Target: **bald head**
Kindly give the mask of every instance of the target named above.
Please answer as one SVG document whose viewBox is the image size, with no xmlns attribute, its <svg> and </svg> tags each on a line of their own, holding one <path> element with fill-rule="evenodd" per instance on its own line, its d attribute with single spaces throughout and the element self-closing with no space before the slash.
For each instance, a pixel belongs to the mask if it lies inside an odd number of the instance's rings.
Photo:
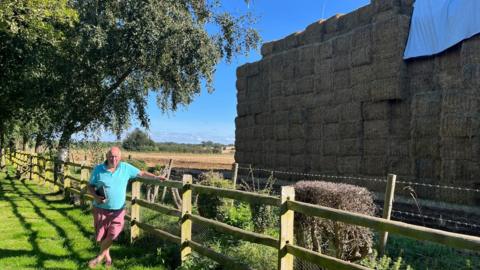
<svg viewBox="0 0 480 270">
<path fill-rule="evenodd" d="M 116 168 L 119 163 L 121 159 L 121 151 L 119 147 L 113 146 L 115 147 L 111 147 L 107 153 L 107 159 L 108 167 L 111 168 Z"/>
</svg>

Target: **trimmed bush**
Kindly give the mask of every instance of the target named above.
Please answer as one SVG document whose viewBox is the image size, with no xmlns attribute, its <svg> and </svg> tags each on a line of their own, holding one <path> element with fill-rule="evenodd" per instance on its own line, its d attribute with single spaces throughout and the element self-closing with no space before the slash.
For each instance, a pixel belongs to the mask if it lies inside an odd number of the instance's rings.
<svg viewBox="0 0 480 270">
<path fill-rule="evenodd" d="M 297 244 L 304 247 L 345 260 L 351 261 L 359 259 L 366 256 L 371 249 L 372 243 L 372 232 L 367 228 L 356 226 L 321 218 L 306 216 L 295 212 L 295 228 Z M 300 181 L 295 184 L 295 199 L 299 201 L 362 214 L 373 216 L 375 208 L 372 195 L 367 189 L 352 185 L 318 181 Z"/>
<path fill-rule="evenodd" d="M 197 203 L 198 211 L 201 216 L 211 219 L 215 219 L 220 221 L 224 220 L 226 213 L 221 209 L 226 209 L 226 206 L 233 200 L 222 198 L 217 196 L 206 194 L 199 194 Z M 210 172 L 199 174 L 199 183 L 203 185 L 221 188 L 232 188 L 233 186 L 231 181 L 223 179 L 222 174 L 211 171 Z"/>
</svg>

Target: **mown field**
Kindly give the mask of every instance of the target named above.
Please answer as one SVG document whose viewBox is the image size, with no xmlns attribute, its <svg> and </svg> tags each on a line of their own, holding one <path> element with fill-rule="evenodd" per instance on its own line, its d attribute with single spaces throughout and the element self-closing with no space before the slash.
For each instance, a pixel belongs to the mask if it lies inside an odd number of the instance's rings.
<svg viewBox="0 0 480 270">
<path fill-rule="evenodd" d="M 231 169 L 232 165 L 234 162 L 234 153 L 220 154 L 205 154 L 183 153 L 161 152 L 135 152 L 123 151 L 122 156 L 125 161 L 129 157 L 145 161 L 148 166 L 163 165 L 167 164 L 171 158 L 174 160 L 174 167 L 201 169 Z M 80 149 L 72 151 L 70 158 L 72 162 L 80 163 L 86 160 L 86 164 L 91 164 L 94 154 Z M 108 149 L 104 149 L 99 153 L 105 153 Z"/>
</svg>

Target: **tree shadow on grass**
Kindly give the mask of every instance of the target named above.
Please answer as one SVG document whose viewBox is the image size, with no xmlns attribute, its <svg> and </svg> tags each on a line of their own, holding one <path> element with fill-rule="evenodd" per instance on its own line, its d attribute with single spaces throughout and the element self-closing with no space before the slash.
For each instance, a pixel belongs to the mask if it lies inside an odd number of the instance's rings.
<svg viewBox="0 0 480 270">
<path fill-rule="evenodd" d="M 71 260 L 77 263 L 77 265 L 81 265 L 85 263 L 85 259 L 75 251 L 72 244 L 63 228 L 46 215 L 38 205 L 30 198 L 32 194 L 23 192 L 17 187 L 18 181 L 12 180 L 7 180 L 13 192 L 23 197 L 24 201 L 28 202 L 33 208 L 35 214 L 52 227 L 53 227 L 60 239 L 63 239 L 63 247 L 67 249 L 68 255 L 54 255 L 43 252 L 40 246 L 41 240 L 38 236 L 38 232 L 32 228 L 32 223 L 28 221 L 24 215 L 19 210 L 19 205 L 5 196 L 2 198 L 6 201 L 10 203 L 13 214 L 15 215 L 28 235 L 28 242 L 32 245 L 32 250 L 25 253 L 24 255 L 34 256 L 36 259 L 35 267 L 42 269 L 45 269 L 45 261 L 50 260 L 58 261 L 63 258 Z M 6 257 L 7 256 L 1 253 L 0 258 Z M 4 186 L 5 181 L 1 181 L 0 185 Z"/>
</svg>

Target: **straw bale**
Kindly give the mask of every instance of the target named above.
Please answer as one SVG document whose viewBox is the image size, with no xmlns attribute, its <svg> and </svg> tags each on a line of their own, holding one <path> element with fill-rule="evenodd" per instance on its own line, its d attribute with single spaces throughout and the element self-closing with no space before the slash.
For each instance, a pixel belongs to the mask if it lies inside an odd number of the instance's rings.
<svg viewBox="0 0 480 270">
<path fill-rule="evenodd" d="M 345 88 L 341 89 L 335 90 L 334 95 L 333 104 L 339 104 L 339 106 L 340 106 L 346 103 L 351 103 L 353 98 L 353 90 L 350 88 Z"/>
<path fill-rule="evenodd" d="M 354 49 L 352 52 L 351 57 L 351 66 L 354 67 L 371 64 L 372 62 L 372 49 L 371 45 L 370 45 L 363 47 Z"/>
<path fill-rule="evenodd" d="M 436 94 L 429 93 L 425 94 L 420 94 L 414 95 L 412 100 L 413 108 L 414 112 L 413 112 L 416 117 L 434 117 L 440 115 L 441 96 Z"/>
<path fill-rule="evenodd" d="M 364 134 L 365 138 L 386 138 L 389 134 L 389 121 L 385 120 L 373 120 L 369 121 L 364 121 Z"/>
<path fill-rule="evenodd" d="M 305 127 L 301 124 L 293 124 L 289 126 L 289 130 L 288 137 L 290 139 L 305 138 Z"/>
<path fill-rule="evenodd" d="M 358 16 L 356 12 L 351 12 L 341 16 L 338 20 L 338 25 L 339 29 L 344 30 L 351 31 L 351 29 L 353 29 L 358 26 L 358 20 L 359 22 Z"/>
<path fill-rule="evenodd" d="M 284 38 L 285 42 L 285 49 L 291 49 L 299 46 L 299 37 L 300 33 L 298 32 L 294 33 L 293 33 Z"/>
<path fill-rule="evenodd" d="M 265 106 L 269 104 L 267 103 L 262 103 L 261 101 L 257 101 L 259 102 L 251 103 L 249 107 L 249 112 L 253 114 L 261 113 L 265 111 L 265 112 L 270 110 Z"/>
<path fill-rule="evenodd" d="M 437 178 L 440 176 L 441 168 L 441 163 L 439 160 L 433 159 L 416 159 L 414 165 L 415 163 L 415 176 L 422 179 L 431 178 Z"/>
<path fill-rule="evenodd" d="M 343 54 L 348 54 L 351 48 L 352 40 L 352 34 L 344 34 L 346 35 L 341 35 L 333 39 L 333 52 L 334 56 L 340 55 Z"/>
<path fill-rule="evenodd" d="M 323 118 L 324 123 L 334 123 L 338 122 L 339 118 L 339 113 L 340 107 L 336 105 L 332 106 L 324 107 L 324 111 Z"/>
<path fill-rule="evenodd" d="M 461 60 L 464 65 L 467 64 L 479 64 L 480 62 L 480 38 L 477 34 L 476 36 L 470 38 L 463 41 L 462 40 L 461 51 Z"/>
<path fill-rule="evenodd" d="M 325 139 L 335 139 L 339 137 L 338 128 L 339 127 L 338 123 L 325 123 L 327 124 L 323 124 L 323 135 Z"/>
<path fill-rule="evenodd" d="M 446 114 L 442 115 L 440 132 L 441 136 L 448 136 L 463 137 L 472 136 L 471 123 L 471 118 L 464 115 L 458 114 Z"/>
<path fill-rule="evenodd" d="M 290 155 L 288 154 L 280 154 L 276 153 L 278 154 L 275 157 L 275 166 L 278 167 L 288 167 L 290 160 Z"/>
<path fill-rule="evenodd" d="M 319 124 L 314 124 L 308 123 L 310 124 L 306 126 L 306 139 L 313 140 L 322 139 L 322 126 Z"/>
<path fill-rule="evenodd" d="M 386 174 L 386 161 L 384 156 L 367 156 L 365 157 L 364 157 L 362 166 L 361 171 L 362 174 L 371 175 L 375 175 L 377 176 Z"/>
<path fill-rule="evenodd" d="M 438 117 L 417 117 L 413 119 L 411 127 L 412 127 L 412 136 L 417 137 L 421 137 L 437 135 L 440 129 L 440 121 Z"/>
<path fill-rule="evenodd" d="M 277 111 L 279 112 L 275 112 L 273 116 L 274 123 L 276 126 L 281 125 L 286 125 L 288 122 L 289 115 L 289 111 Z"/>
<path fill-rule="evenodd" d="M 323 123 L 323 119 L 325 110 L 324 107 L 318 107 L 314 108 L 309 112 L 307 116 L 308 118 L 308 123 L 312 124 L 316 124 Z M 313 125 L 314 127 L 317 125 Z"/>
<path fill-rule="evenodd" d="M 405 63 L 401 58 L 395 57 L 390 57 L 386 58 L 378 59 L 373 66 L 373 71 L 375 75 L 375 79 L 389 79 L 393 77 L 398 77 L 399 75 L 406 74 L 407 68 L 406 64 Z"/>
<path fill-rule="evenodd" d="M 374 101 L 390 100 L 397 99 L 403 99 L 405 94 L 404 91 L 404 79 L 397 77 L 399 76 L 392 77 L 391 78 L 379 79 L 374 81 L 372 87 L 369 89 L 371 90 L 370 95 L 371 100 Z"/>
<path fill-rule="evenodd" d="M 275 138 L 274 131 L 274 125 L 268 125 L 261 127 L 263 130 L 264 139 L 273 139 Z"/>
<path fill-rule="evenodd" d="M 417 93 L 421 93 L 432 92 L 434 91 L 436 86 L 434 83 L 434 76 L 425 74 L 422 74 L 418 75 L 410 76 L 408 86 L 411 91 Z"/>
<path fill-rule="evenodd" d="M 323 142 L 323 154 L 326 155 L 337 155 L 339 151 L 339 141 L 334 139 L 325 139 Z"/>
<path fill-rule="evenodd" d="M 348 122 L 340 122 L 338 125 L 338 137 L 344 139 L 353 138 L 357 138 L 361 136 L 363 130 L 363 126 L 361 121 L 350 121 Z"/>
<path fill-rule="evenodd" d="M 366 228 L 314 217 L 311 217 L 296 213 L 295 216 L 295 231 L 299 232 L 296 236 L 296 243 L 307 248 L 326 254 L 332 255 L 344 260 L 353 260 L 367 255 L 372 245 L 372 232 Z M 372 195 L 367 189 L 351 185 L 334 183 L 319 181 L 301 181 L 295 184 L 295 192 L 296 200 L 304 202 L 373 216 L 375 209 Z"/>
<path fill-rule="evenodd" d="M 336 174 L 337 172 L 337 157 L 333 155 L 329 155 L 331 156 L 323 156 L 318 160 L 316 161 L 318 162 L 317 167 L 319 168 L 318 171 L 324 173 Z"/>
<path fill-rule="evenodd" d="M 275 138 L 279 140 L 284 140 L 288 139 L 288 125 L 284 124 L 286 125 L 276 125 L 274 126 Z"/>
<path fill-rule="evenodd" d="M 372 41 L 372 25 L 366 25 L 362 27 L 358 27 L 354 29 L 353 28 L 352 39 L 352 48 L 357 49 L 364 48 L 370 46 Z"/>
<path fill-rule="evenodd" d="M 395 119 L 396 118 L 400 118 L 411 117 L 411 100 L 407 99 L 403 100 L 390 100 L 389 102 L 391 106 L 390 109 L 391 117 Z"/>
<path fill-rule="evenodd" d="M 305 122 L 306 118 L 305 112 L 302 108 L 290 111 L 289 110 L 288 117 L 288 123 L 291 124 L 301 124 Z"/>
<path fill-rule="evenodd" d="M 339 121 L 345 121 L 343 122 L 350 121 L 357 121 L 362 119 L 362 106 L 360 102 L 354 101 L 352 102 L 346 103 L 339 105 L 339 112 L 340 116 L 339 117 Z"/>
<path fill-rule="evenodd" d="M 246 102 L 242 102 L 244 103 L 237 103 L 237 115 L 241 117 L 241 116 L 245 116 L 249 114 L 249 104 Z"/>
<path fill-rule="evenodd" d="M 332 41 L 325 41 L 321 43 L 315 45 L 315 59 L 317 59 L 319 61 L 323 61 L 332 57 L 333 55 L 333 45 Z"/>
<path fill-rule="evenodd" d="M 261 47 L 261 53 L 262 57 L 265 57 L 271 54 L 272 54 L 273 50 L 273 42 L 268 42 L 264 43 Z"/>
<path fill-rule="evenodd" d="M 356 101 L 367 101 L 371 100 L 370 93 L 373 91 L 371 90 L 374 85 L 372 81 L 361 81 L 363 82 L 358 82 L 354 84 L 352 84 L 352 99 Z"/>
<path fill-rule="evenodd" d="M 285 39 L 281 39 L 273 42 L 273 54 L 277 54 L 286 50 L 287 46 L 287 43 Z"/>
<path fill-rule="evenodd" d="M 316 43 L 322 41 L 323 37 L 324 29 L 324 24 L 322 23 L 326 20 L 320 20 L 318 21 L 313 23 L 307 26 L 304 32 L 305 38 L 305 42 L 308 44 Z"/>
<path fill-rule="evenodd" d="M 390 140 L 388 141 L 389 145 L 389 151 L 388 155 L 391 156 L 398 156 L 405 157 L 409 156 L 410 150 L 410 138 L 405 138 L 407 139 L 400 139 Z"/>
<path fill-rule="evenodd" d="M 347 69 L 349 69 L 351 61 L 349 52 L 339 52 L 338 54 L 334 54 L 333 59 L 333 70 L 335 71 L 339 71 Z"/>
<path fill-rule="evenodd" d="M 324 23 L 325 27 L 325 34 L 330 34 L 336 32 L 338 27 L 338 19 L 341 15 L 340 14 L 336 14 L 327 19 Z"/>
<path fill-rule="evenodd" d="M 243 128 L 250 127 L 255 125 L 255 118 L 252 116 L 250 115 L 245 116 L 237 117 L 235 120 L 236 126 L 239 128 Z"/>
<path fill-rule="evenodd" d="M 387 171 L 394 174 L 401 175 L 409 175 L 412 173 L 411 166 L 412 165 L 408 156 L 390 156 L 388 159 L 388 164 Z"/>
<path fill-rule="evenodd" d="M 271 97 L 279 97 L 284 95 L 284 82 L 272 82 L 271 84 L 270 82 L 269 89 L 270 97 L 265 98 L 268 100 Z"/>
<path fill-rule="evenodd" d="M 363 143 L 363 145 L 364 155 L 371 156 L 376 156 L 385 155 L 388 153 L 389 147 L 389 139 L 365 139 Z"/>
<path fill-rule="evenodd" d="M 313 139 L 312 137 L 312 140 L 308 140 L 305 144 L 306 152 L 310 154 L 321 154 L 323 151 L 323 140 L 317 139 Z"/>
<path fill-rule="evenodd" d="M 361 157 L 359 156 L 345 156 L 343 157 L 339 157 L 337 160 L 337 167 L 338 173 L 343 174 L 347 174 L 352 175 L 358 173 L 360 169 L 361 165 Z"/>
<path fill-rule="evenodd" d="M 302 78 L 306 76 L 310 76 L 310 75 L 314 74 L 315 63 L 313 58 L 310 59 L 301 61 L 296 63 L 295 76 L 297 78 Z"/>
<path fill-rule="evenodd" d="M 358 66 L 352 67 L 351 72 L 351 84 L 355 86 L 361 83 L 368 82 L 374 80 L 374 74 L 372 70 L 372 66 L 370 65 L 361 65 L 363 66 Z"/>
<path fill-rule="evenodd" d="M 321 73 L 323 74 L 316 75 L 314 81 L 314 88 L 316 93 L 326 93 L 330 95 L 330 93 L 333 88 L 333 77 L 331 73 Z"/>
<path fill-rule="evenodd" d="M 303 94 L 310 93 L 314 91 L 314 81 L 313 76 L 307 76 L 309 77 L 304 77 L 296 81 L 297 83 L 296 90 L 296 94 Z"/>
<path fill-rule="evenodd" d="M 463 75 L 462 73 L 464 87 L 467 89 L 477 91 L 480 87 L 480 80 L 477 78 L 480 78 L 480 64 L 469 64 L 463 66 Z"/>
<path fill-rule="evenodd" d="M 413 142 L 414 147 L 414 151 L 413 155 L 417 158 L 439 158 L 440 156 L 440 140 L 437 138 L 431 138 L 428 137 L 424 138 L 416 138 Z"/>
<path fill-rule="evenodd" d="M 287 107 L 287 103 L 288 103 L 286 98 L 284 97 L 272 97 L 271 102 L 271 109 L 275 112 L 282 111 L 286 109 Z"/>
<path fill-rule="evenodd" d="M 479 105 L 480 101 L 478 96 L 474 96 L 461 93 L 447 93 L 442 96 L 442 113 L 456 113 L 461 112 L 462 114 L 471 115 L 476 112 Z"/>
<path fill-rule="evenodd" d="M 341 156 L 353 156 L 363 154 L 361 153 L 362 145 L 362 140 L 357 138 L 352 138 L 354 139 L 343 139 L 339 141 L 338 155 Z"/>
<path fill-rule="evenodd" d="M 440 71 L 436 74 L 437 82 L 439 86 L 440 89 L 447 91 L 458 91 L 458 89 L 462 89 L 464 86 L 463 81 L 462 72 L 460 68 L 456 69 L 455 69 L 444 71 Z"/>
<path fill-rule="evenodd" d="M 366 120 L 384 120 L 389 119 L 390 113 L 390 105 L 388 101 L 379 101 L 381 102 L 377 102 L 363 103 L 363 118 Z"/>
<path fill-rule="evenodd" d="M 372 6 L 371 5 L 367 5 L 365 6 L 360 8 L 355 11 L 357 14 L 359 25 L 367 24 L 371 23 L 374 14 L 374 10 Z"/>
<path fill-rule="evenodd" d="M 317 74 L 321 76 L 324 76 L 330 74 L 333 70 L 333 60 L 332 58 L 324 59 L 317 58 L 314 65 L 315 65 L 315 74 Z"/>
<path fill-rule="evenodd" d="M 391 119 L 390 130 L 390 134 L 393 136 L 403 138 L 409 138 L 410 136 L 410 123 L 411 119 L 409 117 L 406 117 L 402 118 L 397 118 Z"/>
<path fill-rule="evenodd" d="M 471 139 L 467 138 L 457 138 L 447 137 L 447 138 L 441 138 L 440 154 L 442 158 L 447 159 L 473 159 L 472 143 Z"/>
<path fill-rule="evenodd" d="M 298 154 L 296 155 L 292 155 L 290 158 L 290 167 L 295 170 L 299 171 L 303 171 L 305 167 L 305 163 L 308 159 L 304 157 L 306 156 L 302 154 Z"/>
<path fill-rule="evenodd" d="M 265 139 L 263 132 L 263 130 L 262 126 L 257 125 L 256 127 L 255 125 L 254 134 L 254 138 L 258 140 L 261 140 Z"/>
<path fill-rule="evenodd" d="M 345 89 L 350 88 L 351 79 L 350 78 L 350 70 L 346 69 L 348 70 L 337 71 L 333 73 L 333 88 L 334 90 Z"/>
</svg>

